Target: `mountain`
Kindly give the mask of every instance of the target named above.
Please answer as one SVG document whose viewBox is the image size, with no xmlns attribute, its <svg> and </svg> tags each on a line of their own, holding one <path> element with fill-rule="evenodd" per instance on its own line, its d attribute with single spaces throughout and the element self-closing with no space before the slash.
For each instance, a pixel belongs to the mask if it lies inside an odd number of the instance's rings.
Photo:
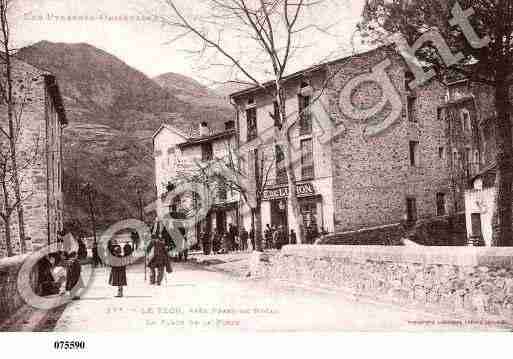
<svg viewBox="0 0 513 359">
<path fill-rule="evenodd" d="M 165 73 L 152 79 L 163 88 L 166 89 L 172 93 L 179 99 L 188 103 L 194 103 L 200 105 L 208 105 L 215 107 L 230 109 L 230 103 L 226 98 L 205 86 L 195 80 L 183 75 L 174 73 Z"/>
<path fill-rule="evenodd" d="M 137 204 L 138 200 L 134 186 L 134 178 L 139 178 L 145 201 L 149 202 L 154 195 L 153 161 L 151 135 L 163 122 L 175 126 L 188 133 L 202 121 L 206 121 L 214 129 L 221 129 L 224 122 L 233 118 L 229 107 L 214 103 L 215 94 L 194 81 L 183 76 L 174 74 L 175 82 L 168 73 L 158 83 L 114 56 L 88 44 L 71 44 L 43 41 L 19 50 L 18 58 L 39 68 L 50 72 L 57 76 L 70 125 L 64 131 L 64 164 L 66 215 L 67 220 L 81 223 L 83 227 L 90 228 L 87 205 L 81 192 L 82 184 L 89 182 L 93 185 L 96 194 L 95 204 L 99 225 L 103 228 L 122 219 L 131 218 L 138 214 Z M 201 93 L 205 96 L 198 96 L 192 101 L 189 95 Z"/>
<path fill-rule="evenodd" d="M 236 92 L 252 87 L 252 85 L 245 84 L 232 82 L 227 82 L 229 83 L 225 83 L 214 86 L 212 89 L 215 93 L 224 98 L 229 98 L 230 95 Z"/>
</svg>

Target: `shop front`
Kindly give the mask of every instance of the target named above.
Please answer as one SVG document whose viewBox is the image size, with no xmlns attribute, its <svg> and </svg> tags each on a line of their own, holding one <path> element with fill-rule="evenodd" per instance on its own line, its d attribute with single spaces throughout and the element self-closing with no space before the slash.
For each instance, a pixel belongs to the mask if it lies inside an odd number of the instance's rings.
<svg viewBox="0 0 513 359">
<path fill-rule="evenodd" d="M 197 235 L 199 236 L 202 231 L 205 231 L 211 233 L 223 233 L 228 231 L 230 223 L 238 227 L 238 202 L 232 202 L 228 203 L 218 204 L 213 205 L 211 209 L 204 220 L 197 224 Z"/>
<path fill-rule="evenodd" d="M 306 232 L 306 238 L 307 242 L 313 242 L 314 238 L 325 228 L 323 209 L 323 198 L 321 194 L 317 193 L 312 183 L 303 183 L 295 185 L 297 192 L 302 222 Z M 291 220 L 292 209 L 290 207 L 288 198 L 289 192 L 287 185 L 282 187 L 271 188 L 264 191 L 263 198 L 265 205 L 263 205 L 263 225 L 269 224 L 277 228 L 281 225 L 290 234 L 290 229 L 294 227 Z"/>
</svg>

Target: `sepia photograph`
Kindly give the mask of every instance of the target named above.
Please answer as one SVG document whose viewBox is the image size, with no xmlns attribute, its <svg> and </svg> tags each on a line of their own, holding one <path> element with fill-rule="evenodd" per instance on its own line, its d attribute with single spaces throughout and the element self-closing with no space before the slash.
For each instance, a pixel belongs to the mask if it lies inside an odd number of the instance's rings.
<svg viewBox="0 0 513 359">
<path fill-rule="evenodd" d="M 0 335 L 1 343 L 14 333 L 46 333 L 50 352 L 87 351 L 87 335 L 174 335 L 292 333 L 512 333 L 513 324 L 513 0 L 0 0 Z"/>
</svg>

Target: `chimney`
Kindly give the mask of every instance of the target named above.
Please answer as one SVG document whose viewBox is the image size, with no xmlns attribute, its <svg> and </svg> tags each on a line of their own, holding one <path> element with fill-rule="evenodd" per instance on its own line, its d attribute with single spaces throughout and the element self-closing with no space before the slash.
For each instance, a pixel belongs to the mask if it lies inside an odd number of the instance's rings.
<svg viewBox="0 0 513 359">
<path fill-rule="evenodd" d="M 205 137 L 210 135 L 209 127 L 208 126 L 207 122 L 202 122 L 200 125 L 199 129 L 199 133 L 200 137 Z"/>
<path fill-rule="evenodd" d="M 229 121 L 225 122 L 225 129 L 226 131 L 231 130 L 235 128 L 235 122 L 233 121 Z"/>
</svg>

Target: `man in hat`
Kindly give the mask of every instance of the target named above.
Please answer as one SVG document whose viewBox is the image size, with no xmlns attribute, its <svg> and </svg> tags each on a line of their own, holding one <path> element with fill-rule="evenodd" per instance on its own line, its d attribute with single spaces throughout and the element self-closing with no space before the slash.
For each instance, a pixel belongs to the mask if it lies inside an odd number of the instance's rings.
<svg viewBox="0 0 513 359">
<path fill-rule="evenodd" d="M 165 268 L 168 263 L 169 259 L 166 243 L 162 236 L 163 226 L 160 222 L 157 222 L 155 230 L 152 235 L 152 240 L 147 248 L 148 255 L 153 249 L 153 254 L 149 262 L 150 271 L 150 285 L 161 285 L 164 276 L 164 272 Z"/>
</svg>

